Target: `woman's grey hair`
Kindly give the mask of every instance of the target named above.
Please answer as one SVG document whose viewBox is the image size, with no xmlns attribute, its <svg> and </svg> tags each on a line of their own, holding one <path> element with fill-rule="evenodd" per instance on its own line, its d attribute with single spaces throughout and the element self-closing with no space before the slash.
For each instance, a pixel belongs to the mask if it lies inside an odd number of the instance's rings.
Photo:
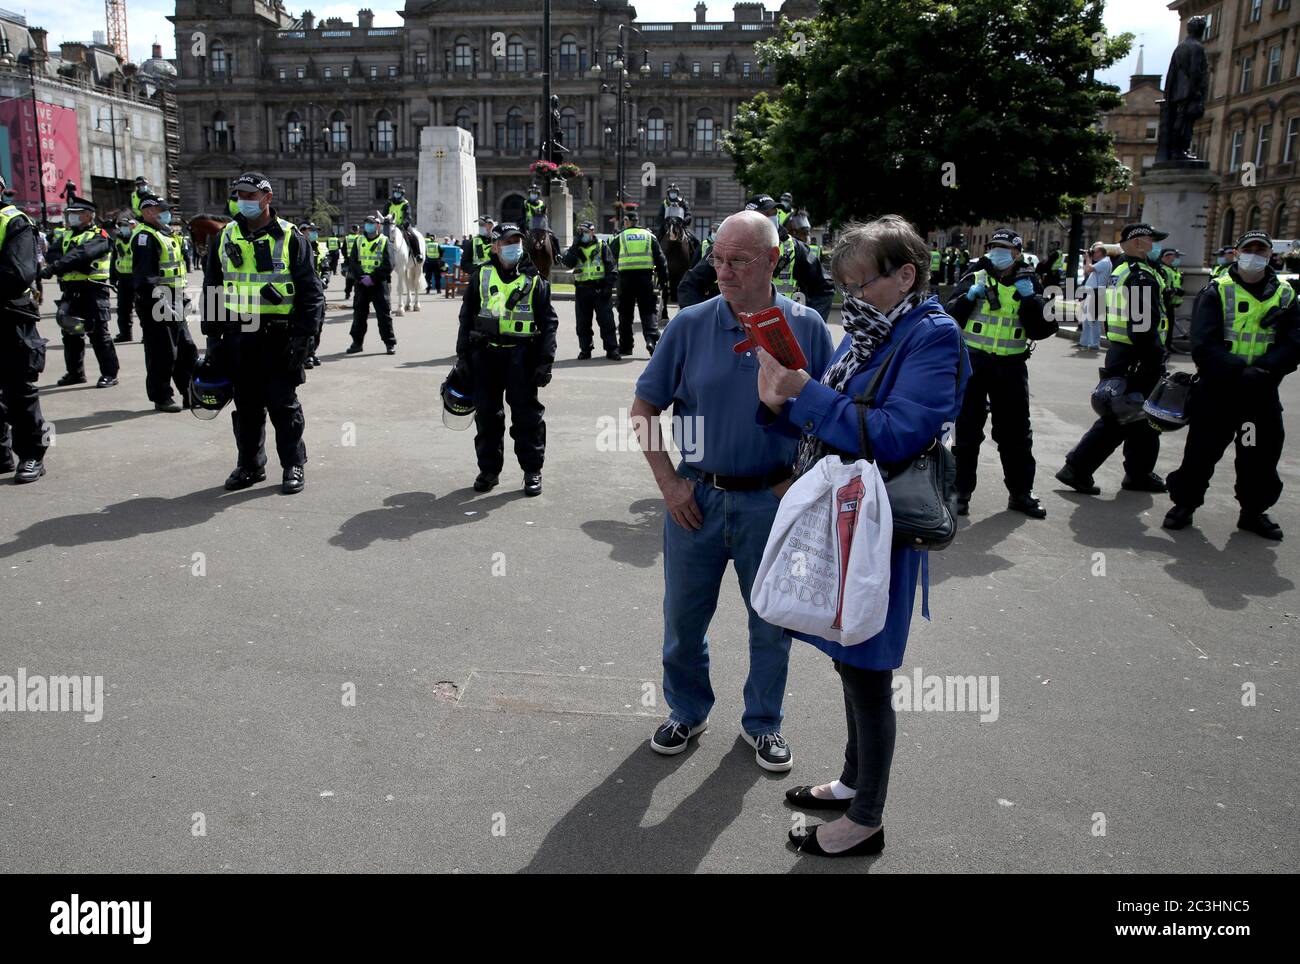
<svg viewBox="0 0 1300 964">
<path fill-rule="evenodd" d="M 886 215 L 868 222 L 853 221 L 844 227 L 830 256 L 830 269 L 833 277 L 840 282 L 854 282 L 862 279 L 850 278 L 848 272 L 864 262 L 874 262 L 882 274 L 891 274 L 905 264 L 913 264 L 916 269 L 916 277 L 909 293 L 927 289 L 929 282 L 929 249 L 915 227 L 903 217 L 896 215 Z"/>
</svg>

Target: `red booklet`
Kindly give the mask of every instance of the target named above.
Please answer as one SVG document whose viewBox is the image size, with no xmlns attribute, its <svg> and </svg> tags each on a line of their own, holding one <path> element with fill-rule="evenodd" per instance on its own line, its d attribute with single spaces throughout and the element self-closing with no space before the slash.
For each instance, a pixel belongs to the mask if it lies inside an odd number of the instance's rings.
<svg viewBox="0 0 1300 964">
<path fill-rule="evenodd" d="M 737 317 L 748 336 L 746 340 L 734 346 L 734 350 L 738 355 L 754 346 L 761 347 L 787 368 L 795 370 L 807 368 L 808 362 L 782 310 L 777 305 L 752 314 L 737 313 Z"/>
</svg>

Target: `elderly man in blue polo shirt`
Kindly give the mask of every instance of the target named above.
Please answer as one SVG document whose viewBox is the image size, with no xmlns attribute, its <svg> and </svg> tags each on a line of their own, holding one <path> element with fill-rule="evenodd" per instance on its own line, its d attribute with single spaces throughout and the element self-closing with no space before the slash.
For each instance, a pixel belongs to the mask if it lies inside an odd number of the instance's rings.
<svg viewBox="0 0 1300 964">
<path fill-rule="evenodd" d="M 782 494 L 788 488 L 798 441 L 765 431 L 756 421 L 758 359 L 753 348 L 737 353 L 733 347 L 747 338 L 735 313 L 754 313 L 775 305 L 783 310 L 813 372 L 825 370 L 834 350 L 828 327 L 818 313 L 775 292 L 771 277 L 780 252 L 777 230 L 769 219 L 756 211 L 742 211 L 724 220 L 709 254 L 718 277 L 719 295 L 680 311 L 665 331 L 652 358 L 638 380 L 632 414 L 645 455 L 664 498 L 664 694 L 671 713 L 650 740 L 653 751 L 670 756 L 685 751 L 691 738 L 704 731 L 714 699 L 709 677 L 708 627 L 715 610 L 728 559 L 734 564 L 748 615 L 750 668 L 744 691 L 743 734 L 755 748 L 758 765 L 771 772 L 789 771 L 794 759 L 780 731 L 790 643 L 789 633 L 760 619 L 749 605 L 750 592 Z M 683 462 L 675 469 L 664 447 L 657 416 L 671 405 L 675 425 L 681 426 Z"/>
</svg>

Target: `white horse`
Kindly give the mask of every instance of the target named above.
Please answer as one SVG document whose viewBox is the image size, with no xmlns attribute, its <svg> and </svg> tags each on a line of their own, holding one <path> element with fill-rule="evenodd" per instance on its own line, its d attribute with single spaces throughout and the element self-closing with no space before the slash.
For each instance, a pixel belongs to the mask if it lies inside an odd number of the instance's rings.
<svg viewBox="0 0 1300 964">
<path fill-rule="evenodd" d="M 419 311 L 419 296 L 424 286 L 422 266 L 412 255 L 402 231 L 390 218 L 385 220 L 392 264 L 391 306 L 393 315 L 402 316 L 406 310 Z M 424 237 L 418 230 L 412 229 L 417 244 L 422 248 L 424 243 Z"/>
</svg>

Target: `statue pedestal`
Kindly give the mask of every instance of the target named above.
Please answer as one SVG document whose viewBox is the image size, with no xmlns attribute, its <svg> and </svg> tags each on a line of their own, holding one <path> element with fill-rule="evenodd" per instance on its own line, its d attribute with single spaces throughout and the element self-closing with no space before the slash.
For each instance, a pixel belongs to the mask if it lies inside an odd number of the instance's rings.
<svg viewBox="0 0 1300 964">
<path fill-rule="evenodd" d="M 1194 297 L 1207 282 L 1209 275 L 1205 267 L 1205 257 L 1210 196 L 1219 183 L 1219 176 L 1211 172 L 1204 161 L 1175 161 L 1158 163 L 1142 173 L 1141 188 L 1145 196 L 1141 220 L 1159 230 L 1169 232 L 1169 237 L 1161 243 L 1165 248 L 1175 247 L 1185 253 L 1182 262 L 1184 297 L 1178 313 L 1180 318 L 1190 313 Z"/>
<path fill-rule="evenodd" d="M 568 189 L 566 181 L 552 182 L 549 203 L 549 220 L 551 229 L 560 242 L 562 252 L 568 249 L 573 240 L 573 198 Z"/>
<path fill-rule="evenodd" d="M 439 237 L 448 236 L 458 239 L 463 235 L 475 233 L 478 214 L 477 176 L 472 133 L 461 128 L 454 127 L 426 127 L 421 130 L 418 164 L 418 196 L 416 223 L 423 233 Z"/>
</svg>

